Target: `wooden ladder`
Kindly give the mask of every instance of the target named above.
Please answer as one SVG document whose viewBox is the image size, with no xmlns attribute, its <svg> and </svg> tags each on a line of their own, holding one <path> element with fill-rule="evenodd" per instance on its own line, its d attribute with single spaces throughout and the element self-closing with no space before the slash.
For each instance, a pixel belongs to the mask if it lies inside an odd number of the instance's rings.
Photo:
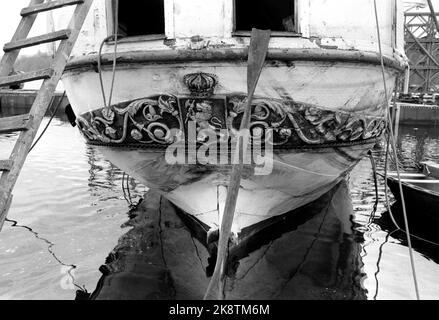
<svg viewBox="0 0 439 320">
<path fill-rule="evenodd" d="M 29 113 L 12 117 L 0 118 L 0 134 L 21 131 L 9 159 L 0 161 L 0 230 L 1 230 L 7 215 L 12 199 L 12 191 L 43 118 L 51 102 L 52 97 L 60 80 L 73 48 L 92 4 L 92 0 L 56 0 L 52 1 L 38 0 L 31 0 L 30 5 L 20 11 L 22 18 L 10 43 L 5 44 L 3 49 L 5 53 L 0 61 L 0 87 L 13 85 L 36 80 L 44 80 Z M 50 68 L 16 75 L 11 75 L 14 69 L 14 65 L 21 49 L 55 41 L 60 41 L 59 45 Z M 76 5 L 75 11 L 67 29 L 29 38 L 28 35 L 39 13 L 63 7 Z"/>
</svg>

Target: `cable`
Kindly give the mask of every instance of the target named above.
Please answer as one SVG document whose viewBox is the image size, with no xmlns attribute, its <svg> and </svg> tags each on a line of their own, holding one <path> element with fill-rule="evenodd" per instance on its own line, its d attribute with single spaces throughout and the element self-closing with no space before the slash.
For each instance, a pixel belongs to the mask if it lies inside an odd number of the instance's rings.
<svg viewBox="0 0 439 320">
<path fill-rule="evenodd" d="M 130 181 L 130 177 L 131 176 L 127 175 L 126 184 L 126 188 L 128 195 L 128 196 L 130 207 L 133 207 L 134 206 L 131 195 L 129 181 Z"/>
<path fill-rule="evenodd" d="M 379 52 L 381 64 L 381 69 L 383 80 L 384 92 L 386 100 L 387 108 L 387 115 L 389 122 L 388 128 L 390 133 L 389 139 L 392 144 L 393 153 L 396 160 L 398 159 L 396 149 L 396 145 L 395 138 L 393 132 L 392 124 L 390 114 L 390 109 L 388 95 L 385 72 L 384 61 L 381 42 L 381 38 L 376 0 L 374 0 L 374 8 L 376 23 L 376 27 L 378 40 Z M 399 188 L 401 199 L 403 212 L 408 245 L 409 250 L 409 254 L 412 271 L 415 290 L 417 300 L 420 300 L 419 290 L 418 285 L 415 265 L 414 260 L 410 234 L 406 209 L 401 180 L 400 176 L 400 172 L 398 162 L 396 162 L 396 167 L 397 175 L 399 183 Z M 387 179 L 387 176 L 384 177 Z M 387 175 L 387 169 L 386 172 Z"/>
<path fill-rule="evenodd" d="M 98 68 L 100 85 L 104 106 L 105 107 L 111 107 L 111 102 L 114 88 L 117 60 L 118 37 L 119 37 L 118 33 L 119 17 L 119 0 L 115 0 L 115 8 L 114 13 L 115 11 L 114 26 L 113 35 L 106 37 L 101 43 L 99 48 L 98 61 Z M 102 52 L 104 44 L 110 39 L 114 39 L 114 53 L 113 58 L 112 77 L 109 97 L 108 104 L 107 106 L 107 102 L 103 83 L 102 70 Z"/>
<path fill-rule="evenodd" d="M 371 150 L 369 150 L 368 153 L 372 168 L 373 174 L 374 183 L 375 191 L 375 202 L 371 213 L 369 219 L 369 225 L 371 224 L 375 217 L 375 213 L 376 213 L 379 201 L 378 187 L 377 178 L 377 170 L 375 160 L 373 156 L 373 154 Z"/>
<path fill-rule="evenodd" d="M 40 135 L 30 148 L 28 152 L 28 154 L 31 152 L 43 136 L 47 130 L 52 121 L 56 114 L 61 104 L 65 97 L 66 93 L 66 91 L 64 91 L 62 96 L 53 112 L 46 126 Z"/>
<path fill-rule="evenodd" d="M 104 107 L 111 108 L 111 101 L 113 96 L 115 79 L 117 63 L 117 53 L 119 36 L 118 32 L 119 20 L 119 0 L 115 0 L 114 15 L 114 25 L 113 34 L 105 38 L 101 43 L 99 48 L 98 61 L 98 67 L 100 87 L 103 100 Z M 113 66 L 112 64 L 112 76 L 109 96 L 107 105 L 107 100 L 106 96 L 103 82 L 102 69 L 102 53 L 104 44 L 111 39 L 114 39 Z M 130 207 L 134 207 L 132 200 L 129 185 L 129 176 L 124 171 L 122 178 L 122 188 L 125 200 L 126 200 Z M 125 176 L 127 177 L 125 186 Z"/>
<path fill-rule="evenodd" d="M 135 206 L 134 205 L 132 201 L 131 194 L 129 188 L 129 175 L 128 175 L 124 172 L 123 171 L 122 182 L 122 189 L 124 197 L 127 202 L 131 208 Z M 124 178 L 127 176 L 127 179 Z M 125 182 L 126 180 L 126 184 Z"/>
<path fill-rule="evenodd" d="M 77 268 L 77 266 L 73 264 L 67 264 L 62 261 L 52 249 L 55 245 L 55 244 L 47 239 L 40 236 L 40 234 L 29 227 L 24 225 L 20 225 L 16 220 L 6 218 L 5 221 L 11 223 L 11 227 L 16 228 L 21 228 L 26 230 L 34 235 L 36 239 L 40 240 L 46 243 L 47 245 L 47 249 L 48 251 L 51 255 L 58 263 L 58 264 L 70 268 L 67 272 L 70 277 L 72 280 L 72 284 L 79 290 L 85 293 L 89 293 L 88 292 L 85 286 L 81 286 L 76 283 L 75 275 L 71 272 Z"/>
</svg>

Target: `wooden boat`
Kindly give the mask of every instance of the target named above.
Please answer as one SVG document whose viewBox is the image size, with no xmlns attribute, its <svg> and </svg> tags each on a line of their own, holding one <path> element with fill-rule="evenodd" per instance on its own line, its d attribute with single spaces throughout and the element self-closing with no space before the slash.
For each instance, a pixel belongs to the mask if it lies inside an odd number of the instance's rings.
<svg viewBox="0 0 439 320">
<path fill-rule="evenodd" d="M 252 160 L 246 164 L 240 188 L 232 230 L 237 239 L 242 229 L 300 207 L 318 198 L 344 178 L 376 142 L 386 125 L 385 114 L 386 104 L 382 78 L 373 0 L 277 0 L 209 0 L 153 0 L 136 4 L 128 1 L 119 1 L 118 30 L 125 35 L 118 43 L 116 55 L 114 41 L 105 42 L 99 55 L 100 43 L 112 33 L 116 8 L 115 1 L 96 0 L 63 77 L 63 81 L 70 102 L 76 114 L 78 126 L 88 143 L 95 146 L 114 164 L 214 230 L 220 226 L 230 179 L 232 152 L 209 148 L 218 144 L 207 144 L 212 137 L 228 146 L 237 135 L 246 100 L 247 85 L 246 72 L 250 30 L 254 27 L 272 30 L 267 57 L 252 103 L 251 141 L 262 140 L 265 149 L 256 162 Z M 390 93 L 393 89 L 396 77 L 407 64 L 403 49 L 403 9 L 402 0 L 378 1 L 378 8 L 387 86 Z M 101 73 L 107 96 L 112 82 L 114 56 L 116 60 L 114 93 L 110 105 L 103 103 L 99 80 Z M 167 153 L 178 142 L 183 148 L 183 156 L 171 162 Z M 214 160 L 202 161 L 197 157 L 207 149 Z M 219 156 L 224 162 L 216 162 Z"/>
<path fill-rule="evenodd" d="M 439 164 L 431 161 L 420 163 L 423 167 L 422 172 L 416 173 L 401 173 L 401 182 L 408 216 L 410 222 L 415 222 L 420 221 L 424 224 L 439 223 Z M 387 179 L 387 184 L 398 202 L 401 202 L 400 192 L 398 178 L 396 172 L 389 172 Z M 396 213 L 401 213 L 401 210 L 397 210 Z"/>
</svg>

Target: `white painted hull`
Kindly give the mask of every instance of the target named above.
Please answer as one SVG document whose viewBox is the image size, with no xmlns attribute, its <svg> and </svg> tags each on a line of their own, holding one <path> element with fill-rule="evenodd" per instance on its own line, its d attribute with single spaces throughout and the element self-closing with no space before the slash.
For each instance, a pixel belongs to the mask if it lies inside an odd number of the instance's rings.
<svg viewBox="0 0 439 320">
<path fill-rule="evenodd" d="M 385 103 L 381 69 L 378 65 L 359 63 L 299 61 L 288 64 L 280 62 L 267 63 L 262 72 L 255 92 L 255 96 L 268 97 L 274 99 L 288 99 L 321 107 L 325 109 L 350 112 L 358 112 L 375 116 L 384 116 Z M 216 75 L 219 80 L 215 93 L 219 95 L 223 94 L 240 93 L 245 94 L 247 89 L 247 67 L 246 62 L 205 62 L 201 63 L 188 62 L 177 64 L 120 64 L 117 68 L 114 93 L 111 103 L 118 103 L 159 94 L 180 95 L 189 95 L 190 92 L 182 80 L 185 75 L 198 72 L 202 72 Z M 82 69 L 69 71 L 64 75 L 63 80 L 69 99 L 77 115 L 103 107 L 103 99 L 99 84 L 99 74 L 93 69 Z M 104 87 L 108 97 L 112 77 L 111 66 L 105 66 L 103 70 Z M 389 97 L 393 91 L 395 78 L 395 71 L 389 68 L 386 75 Z"/>
<path fill-rule="evenodd" d="M 363 132 L 364 140 L 350 141 L 335 146 L 325 143 L 297 148 L 292 145 L 281 150 L 275 148 L 272 174 L 265 176 L 254 175 L 254 168 L 247 166 L 242 179 L 232 231 L 237 234 L 243 229 L 265 219 L 291 211 L 316 199 L 329 190 L 349 173 L 353 167 L 376 142 Z M 272 61 L 263 69 L 256 93 L 257 99 L 270 99 L 274 101 L 300 102 L 331 112 L 361 117 L 372 117 L 379 121 L 384 121 L 385 103 L 380 67 L 374 64 L 331 62 L 296 62 L 288 64 Z M 123 142 L 116 144 L 107 142 L 98 147 L 108 160 L 150 188 L 157 190 L 173 203 L 211 228 L 216 228 L 220 225 L 231 172 L 231 165 L 169 165 L 165 160 L 164 151 L 151 148 L 135 148 Z M 218 80 L 213 97 L 232 95 L 246 95 L 246 64 L 242 62 L 193 63 L 152 65 L 142 64 L 124 64 L 118 66 L 112 103 L 116 104 L 161 94 L 178 97 L 191 97 L 190 87 L 183 80 L 185 75 L 201 72 L 215 75 Z M 70 102 L 77 115 L 85 115 L 103 107 L 103 102 L 99 86 L 98 73 L 91 70 L 81 69 L 66 72 L 63 80 Z M 395 79 L 394 71 L 389 71 L 386 76 L 390 95 Z M 105 87 L 109 88 L 111 73 L 108 66 L 103 71 Z"/>
<path fill-rule="evenodd" d="M 328 191 L 347 175 L 357 162 L 352 159 L 361 159 L 364 155 L 373 145 L 368 144 L 359 146 L 343 148 L 336 150 L 330 148 L 313 151 L 298 151 L 276 154 L 274 158 L 274 166 L 272 174 L 268 176 L 256 176 L 251 174 L 252 168 L 246 167 L 239 192 L 232 231 L 237 235 L 242 229 L 271 217 L 286 213 L 315 200 Z M 227 188 L 230 179 L 231 166 L 217 166 L 203 167 L 190 165 L 174 166 L 167 165 L 162 152 L 152 152 L 148 150 L 133 150 L 98 147 L 107 159 L 130 175 L 151 188 L 157 190 L 177 206 L 186 212 L 193 215 L 202 222 L 212 228 L 219 228 L 226 200 Z"/>
</svg>

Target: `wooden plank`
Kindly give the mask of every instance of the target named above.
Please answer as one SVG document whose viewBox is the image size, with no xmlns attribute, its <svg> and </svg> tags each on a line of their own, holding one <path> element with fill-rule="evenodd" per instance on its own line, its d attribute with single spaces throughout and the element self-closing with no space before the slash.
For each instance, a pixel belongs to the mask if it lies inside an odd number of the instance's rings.
<svg viewBox="0 0 439 320">
<path fill-rule="evenodd" d="M 407 179 L 399 179 L 402 181 L 400 182 L 409 183 L 415 184 L 413 183 L 420 184 L 439 184 L 439 180 L 430 180 L 424 179 L 426 180 Z"/>
<path fill-rule="evenodd" d="M 400 176 L 403 177 L 413 177 L 413 178 L 415 177 L 420 178 L 425 177 L 427 176 L 421 173 L 400 173 Z M 395 172 L 388 172 L 388 176 L 397 176 L 397 173 Z"/>
<path fill-rule="evenodd" d="M 233 165 L 222 219 L 218 244 L 218 254 L 214 272 L 205 295 L 204 299 L 211 299 L 213 292 L 217 289 L 219 294 L 218 298 L 223 299 L 222 286 L 224 285 L 223 280 L 232 225 L 240 186 L 243 168 L 243 161 L 247 147 L 248 140 L 241 135 L 239 136 L 236 150 L 238 151 L 239 163 Z M 262 30 L 252 29 L 252 33 L 248 55 L 247 76 L 247 104 L 241 121 L 240 130 L 242 132 L 249 129 L 251 116 L 251 106 L 255 90 L 266 59 L 271 32 L 268 30 Z"/>
<path fill-rule="evenodd" d="M 12 161 L 8 160 L 0 160 L 0 172 L 3 171 L 10 171 L 10 170 L 12 167 Z"/>
<path fill-rule="evenodd" d="M 3 50 L 7 52 L 24 48 L 34 46 L 41 44 L 48 43 L 60 40 L 66 40 L 70 35 L 70 30 L 66 29 L 58 31 L 38 36 L 12 42 L 5 44 Z"/>
<path fill-rule="evenodd" d="M 0 207 L 0 231 L 1 231 L 3 226 L 9 210 L 12 202 L 13 195 L 11 193 L 8 198 L 4 207 Z M 0 198 L 5 194 L 4 191 L 0 190 Z"/>
<path fill-rule="evenodd" d="M 0 133 L 6 133 L 18 131 L 22 131 L 27 129 L 27 125 L 29 120 L 29 116 L 30 115 L 26 114 L 25 115 L 13 116 L 12 117 L 0 118 Z"/>
<path fill-rule="evenodd" d="M 10 76 L 6 77 L 0 77 L 0 87 L 4 86 L 8 86 L 21 83 L 50 78 L 53 74 L 54 73 L 53 69 L 41 69 L 43 70 L 39 70 Z"/>
<path fill-rule="evenodd" d="M 40 4 L 27 7 L 22 9 L 20 14 L 24 17 L 30 15 L 36 14 L 41 12 L 48 11 L 60 8 L 66 6 L 78 4 L 83 3 L 83 0 L 55 0 L 57 1 L 52 1 Z"/>
<path fill-rule="evenodd" d="M 14 161 L 14 165 L 9 172 L 4 172 L 0 178 L 0 185 L 5 192 L 0 193 L 0 208 L 5 208 L 10 195 L 26 159 L 28 152 L 37 133 L 38 129 L 45 114 L 58 84 L 78 36 L 92 4 L 92 0 L 84 0 L 83 4 L 77 6 L 74 12 L 68 28 L 72 31 L 69 39 L 61 41 L 54 59 L 52 65 L 54 71 L 52 76 L 44 81 L 40 90 L 31 108 L 30 115 L 32 121 L 29 121 L 27 130 L 21 133 L 16 143 L 12 152 L 11 160 Z M 29 18 L 35 16 L 35 14 L 27 17 Z"/>
<path fill-rule="evenodd" d="M 20 22 L 11 40 L 13 42 L 23 39 L 27 37 L 36 19 L 37 15 L 30 15 L 30 16 L 23 18 Z M 8 76 L 13 70 L 13 66 L 18 56 L 19 51 L 13 51 L 3 55 L 0 64 L 0 76 Z M 44 0 L 31 0 L 29 7 L 30 6 L 37 5 L 44 2 Z"/>
</svg>

